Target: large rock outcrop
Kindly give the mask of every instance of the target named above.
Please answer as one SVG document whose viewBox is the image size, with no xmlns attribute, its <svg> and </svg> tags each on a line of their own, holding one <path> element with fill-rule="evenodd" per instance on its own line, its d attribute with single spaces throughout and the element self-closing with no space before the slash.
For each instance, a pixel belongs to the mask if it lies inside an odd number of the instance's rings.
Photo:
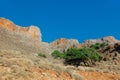
<svg viewBox="0 0 120 80">
<path fill-rule="evenodd" d="M 40 31 L 38 27 L 34 26 L 27 27 L 23 27 L 15 25 L 14 23 L 9 20 L 4 18 L 0 18 L 0 26 L 5 28 L 9 30 L 11 30 L 17 33 L 23 34 L 25 36 L 29 36 L 34 39 L 41 41 L 42 40 L 41 37 L 42 36 Z"/>
<path fill-rule="evenodd" d="M 107 43 L 109 45 L 119 43 L 120 41 L 116 39 L 112 36 L 106 36 L 108 37 L 104 37 L 99 39 L 93 39 L 87 40 L 80 44 L 78 41 L 79 40 L 73 39 L 71 39 L 61 38 L 54 41 L 50 44 L 52 48 L 52 49 L 61 51 L 62 52 L 68 49 L 69 48 L 77 48 L 88 47 L 93 44 L 98 43 Z"/>
<path fill-rule="evenodd" d="M 11 21 L 7 19 L 4 18 L 0 18 L 0 49 L 2 50 L 6 50 L 6 49 L 10 50 L 14 50 L 19 51 L 26 53 L 38 53 L 42 52 L 45 53 L 49 53 L 51 52 L 51 48 L 50 48 L 49 44 L 41 41 L 42 40 L 41 37 L 41 33 L 38 27 L 34 26 L 27 27 L 23 27 L 16 25 Z"/>
<path fill-rule="evenodd" d="M 80 43 L 77 41 L 79 40 L 73 39 L 59 38 L 61 39 L 58 39 L 54 41 L 50 44 L 52 48 L 53 49 L 58 50 L 62 52 L 68 49 L 69 48 L 73 48 Z"/>
<path fill-rule="evenodd" d="M 16 25 L 12 22 L 6 19 L 2 18 L 0 18 L 0 80 L 97 80 L 99 77 L 99 80 L 120 80 L 120 74 L 116 74 L 108 73 L 114 71 L 112 72 L 120 73 L 120 64 L 119 66 L 120 58 L 120 44 L 117 42 L 120 42 L 112 37 L 106 37 L 104 38 L 86 42 L 81 44 L 79 44 L 78 40 L 72 39 L 68 39 L 62 38 L 55 41 L 51 43 L 41 42 L 41 34 L 38 28 L 32 26 L 25 28 L 27 27 L 21 27 Z M 105 62 L 97 63 L 96 67 L 85 67 L 79 66 L 78 68 L 73 66 L 63 66 L 65 65 L 61 64 L 63 62 L 59 59 L 54 59 L 48 54 L 45 55 L 48 57 L 44 58 L 42 56 L 38 56 L 38 53 L 50 53 L 54 50 L 56 49 L 62 51 L 64 51 L 68 49 L 68 48 L 72 48 L 77 47 L 77 48 L 86 47 L 84 46 L 89 47 L 86 45 L 90 45 L 96 43 L 103 43 L 101 42 L 105 42 L 109 43 L 109 46 L 99 50 L 101 52 L 105 55 L 106 55 L 105 59 L 108 61 Z M 109 59 L 110 56 L 115 62 L 108 60 L 106 59 Z"/>
<path fill-rule="evenodd" d="M 99 39 L 93 39 L 87 40 L 82 44 L 87 45 L 89 45 L 97 43 L 105 43 L 112 44 L 119 43 L 120 41 L 116 39 L 112 36 L 106 36 L 108 37 L 104 37 Z"/>
</svg>

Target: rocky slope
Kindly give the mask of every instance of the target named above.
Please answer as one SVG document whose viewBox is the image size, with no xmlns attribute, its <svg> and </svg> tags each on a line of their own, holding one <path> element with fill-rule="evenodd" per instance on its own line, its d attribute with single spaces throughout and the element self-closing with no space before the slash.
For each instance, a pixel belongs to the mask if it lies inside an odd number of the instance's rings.
<svg viewBox="0 0 120 80">
<path fill-rule="evenodd" d="M 110 36 L 99 39 L 93 40 L 88 40 L 81 44 L 77 41 L 79 40 L 71 39 L 61 38 L 50 43 L 42 42 L 42 38 L 41 37 L 42 35 L 40 30 L 36 26 L 24 27 L 19 26 L 14 24 L 13 22 L 9 20 L 4 18 L 0 18 L 0 80 L 120 80 L 120 64 L 119 66 L 120 60 L 119 62 L 120 58 L 120 46 L 119 41 L 115 39 L 116 38 Z M 93 67 L 89 67 L 81 66 L 76 67 L 68 65 L 66 66 L 62 63 L 63 61 L 59 59 L 55 59 L 51 57 L 50 53 L 55 50 L 58 50 L 62 52 L 68 49 L 69 48 L 76 48 L 87 47 L 95 43 L 103 43 L 101 42 L 106 42 L 110 45 L 108 46 L 98 50 L 100 52 L 107 56 L 104 58 L 107 60 L 99 63 L 96 63 L 97 65 Z M 44 53 L 46 56 L 46 58 L 37 55 L 40 53 Z M 114 62 L 113 60 L 114 58 Z"/>
<path fill-rule="evenodd" d="M 41 33 L 39 29 L 40 28 L 38 28 L 35 26 L 25 27 L 21 27 L 16 25 L 12 22 L 6 19 L 2 18 L 0 18 L 0 44 L 3 46 L 0 46 L 1 49 L 16 50 L 21 51 L 27 53 L 38 53 L 43 52 L 48 53 L 50 50 L 50 48 L 48 44 L 46 43 L 41 42 L 42 38 L 41 40 Z"/>
</svg>

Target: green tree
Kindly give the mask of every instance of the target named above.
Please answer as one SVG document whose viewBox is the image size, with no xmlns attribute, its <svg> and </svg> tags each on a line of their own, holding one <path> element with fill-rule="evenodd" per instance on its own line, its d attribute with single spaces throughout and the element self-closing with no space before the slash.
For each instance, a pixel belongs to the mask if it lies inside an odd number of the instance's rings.
<svg viewBox="0 0 120 80">
<path fill-rule="evenodd" d="M 69 49 L 63 53 L 58 52 L 60 51 L 55 50 L 52 54 L 52 56 L 54 56 L 56 58 L 61 58 L 65 59 L 65 64 L 70 64 L 74 65 L 79 66 L 82 61 L 84 64 L 89 66 L 93 64 L 97 61 L 98 61 L 102 60 L 103 56 L 94 49 L 92 48 L 82 48 L 78 49 L 76 48 L 72 48 L 70 49 Z"/>
</svg>

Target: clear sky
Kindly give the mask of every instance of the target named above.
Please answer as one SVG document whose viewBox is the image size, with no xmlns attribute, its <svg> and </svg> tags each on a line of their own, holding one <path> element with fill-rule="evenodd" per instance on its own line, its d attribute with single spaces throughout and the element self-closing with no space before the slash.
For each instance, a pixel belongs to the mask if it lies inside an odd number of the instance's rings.
<svg viewBox="0 0 120 80">
<path fill-rule="evenodd" d="M 58 38 L 64 37 L 67 38 L 73 38 L 77 39 L 81 42 L 87 39 L 93 39 L 110 35 L 115 37 L 118 39 L 120 39 L 120 0 L 1 0 L 0 3 L 0 17 L 4 17 L 14 21 L 14 23 L 18 25 L 25 26 L 35 25 L 40 27 L 43 37 L 42 35 L 43 42 L 44 41 L 50 42 Z"/>
</svg>

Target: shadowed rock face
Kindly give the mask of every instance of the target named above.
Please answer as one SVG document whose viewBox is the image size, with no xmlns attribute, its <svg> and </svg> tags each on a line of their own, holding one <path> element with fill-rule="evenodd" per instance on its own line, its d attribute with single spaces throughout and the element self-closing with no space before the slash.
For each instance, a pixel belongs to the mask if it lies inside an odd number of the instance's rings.
<svg viewBox="0 0 120 80">
<path fill-rule="evenodd" d="M 23 27 L 15 25 L 12 21 L 11 23 L 11 21 L 4 18 L 0 18 L 0 26 L 6 28 L 6 29 L 14 31 L 14 32 L 22 34 L 28 36 L 33 37 L 31 38 L 36 39 L 40 41 L 43 40 L 41 38 L 41 34 L 39 28 L 35 27 L 37 26 Z"/>
</svg>

